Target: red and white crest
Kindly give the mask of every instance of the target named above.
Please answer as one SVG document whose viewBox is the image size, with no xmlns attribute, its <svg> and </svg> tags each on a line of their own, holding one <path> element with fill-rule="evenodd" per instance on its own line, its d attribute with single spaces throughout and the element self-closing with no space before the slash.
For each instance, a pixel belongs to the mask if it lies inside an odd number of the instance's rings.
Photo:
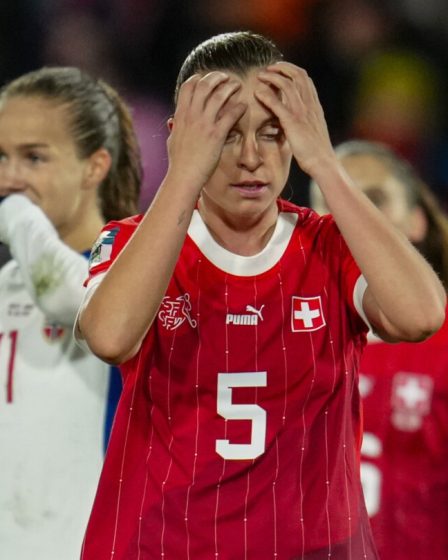
<svg viewBox="0 0 448 560">
<path fill-rule="evenodd" d="M 173 298 L 165 296 L 162 301 L 160 310 L 158 314 L 158 317 L 162 324 L 166 329 L 171 331 L 176 329 L 186 321 L 187 321 L 193 329 L 197 326 L 197 321 L 191 317 L 191 306 L 189 294 L 186 294 Z"/>
<path fill-rule="evenodd" d="M 292 300 L 291 323 L 293 332 L 315 331 L 325 326 L 326 323 L 324 318 L 320 296 L 310 297 L 306 297 L 292 296 Z"/>
<path fill-rule="evenodd" d="M 60 339 L 64 336 L 66 332 L 66 328 L 60 325 L 48 323 L 44 325 L 42 332 L 45 339 L 49 342 L 53 342 Z"/>
</svg>

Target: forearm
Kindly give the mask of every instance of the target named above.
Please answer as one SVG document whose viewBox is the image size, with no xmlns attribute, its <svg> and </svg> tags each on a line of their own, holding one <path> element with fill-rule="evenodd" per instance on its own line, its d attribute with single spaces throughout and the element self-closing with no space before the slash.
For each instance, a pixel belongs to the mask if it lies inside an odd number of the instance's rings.
<svg viewBox="0 0 448 560">
<path fill-rule="evenodd" d="M 22 195 L 11 195 L 0 204 L 0 239 L 8 246 L 13 257 L 18 264 L 26 287 L 32 298 L 48 319 L 64 325 L 73 325 L 77 311 L 83 296 L 83 284 L 87 271 L 87 259 L 71 249 L 61 241 L 55 229 L 41 210 Z"/>
<path fill-rule="evenodd" d="M 112 363 L 121 363 L 134 355 L 153 321 L 166 291 L 187 232 L 190 221 L 196 202 L 195 190 L 184 185 L 180 186 L 179 180 L 169 174 L 162 184 L 152 204 L 130 240 L 111 266 L 89 300 L 81 310 L 78 323 L 78 335 L 85 339 L 91 350 L 101 358 Z"/>
<path fill-rule="evenodd" d="M 285 61 L 268 67 L 266 72 L 260 73 L 259 79 L 273 87 L 256 92 L 256 96 L 278 117 L 297 163 L 319 186 L 325 198 L 328 209 L 333 216 L 351 252 L 368 283 L 363 303 L 364 310 L 368 318 L 381 335 L 385 335 L 392 339 L 421 339 L 441 326 L 444 316 L 445 292 L 435 273 L 406 239 L 400 235 L 381 213 L 351 182 L 333 150 L 323 112 L 314 85 L 304 70 Z M 274 95 L 276 87 L 283 95 Z"/>
<path fill-rule="evenodd" d="M 439 328 L 444 317 L 445 301 L 445 292 L 436 274 L 425 260 L 404 236 L 398 232 L 362 192 L 354 187 L 340 164 L 336 161 L 330 159 L 322 165 L 313 177 L 319 185 L 324 195 L 327 205 L 348 245 L 369 286 L 364 303 L 365 310 L 374 327 L 384 336 L 393 340 L 422 340 Z"/>
</svg>

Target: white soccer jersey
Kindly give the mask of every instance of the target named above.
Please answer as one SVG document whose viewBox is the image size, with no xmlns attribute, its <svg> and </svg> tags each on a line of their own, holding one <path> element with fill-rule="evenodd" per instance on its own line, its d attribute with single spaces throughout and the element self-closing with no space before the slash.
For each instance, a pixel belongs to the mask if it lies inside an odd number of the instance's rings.
<svg viewBox="0 0 448 560">
<path fill-rule="evenodd" d="M 78 560 L 84 531 L 103 460 L 104 430 L 110 367 L 91 355 L 83 352 L 74 342 L 72 331 L 75 312 L 83 292 L 81 279 L 87 269 L 87 260 L 61 242 L 52 226 L 42 212 L 22 195 L 11 195 L 0 206 L 0 237 L 10 247 L 13 259 L 0 269 L 0 554 L 1 560 Z M 48 315 L 54 319 L 51 324 L 47 319 Z"/>
<path fill-rule="evenodd" d="M 94 357 L 86 354 L 75 344 L 70 328 L 47 324 L 43 313 L 37 308 L 24 288 L 16 261 L 11 261 L 0 270 L 0 417 L 1 473 L 0 496 L 0 558 L 7 560 L 74 560 L 78 558 L 83 535 L 102 463 L 105 406 L 109 375 L 109 367 Z"/>
</svg>

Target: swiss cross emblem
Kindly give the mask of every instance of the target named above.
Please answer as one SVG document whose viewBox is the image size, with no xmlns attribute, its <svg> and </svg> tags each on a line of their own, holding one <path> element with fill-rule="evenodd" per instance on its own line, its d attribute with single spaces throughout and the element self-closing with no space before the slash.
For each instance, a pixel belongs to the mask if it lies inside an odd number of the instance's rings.
<svg viewBox="0 0 448 560">
<path fill-rule="evenodd" d="M 413 410 L 421 414 L 425 414 L 429 413 L 433 387 L 433 380 L 429 376 L 418 374 L 410 374 L 400 372 L 394 376 L 392 394 L 392 406 L 397 409 L 404 409 Z"/>
<path fill-rule="evenodd" d="M 392 389 L 391 408 L 391 421 L 395 428 L 405 431 L 412 432 L 420 429 L 422 425 L 424 417 L 430 412 L 433 390 L 433 379 L 426 375 L 413 373 L 399 372 L 394 377 Z"/>
<path fill-rule="evenodd" d="M 323 327 L 326 323 L 324 318 L 320 296 L 310 297 L 306 297 L 292 296 L 292 310 L 291 323 L 293 332 L 314 331 Z"/>
</svg>

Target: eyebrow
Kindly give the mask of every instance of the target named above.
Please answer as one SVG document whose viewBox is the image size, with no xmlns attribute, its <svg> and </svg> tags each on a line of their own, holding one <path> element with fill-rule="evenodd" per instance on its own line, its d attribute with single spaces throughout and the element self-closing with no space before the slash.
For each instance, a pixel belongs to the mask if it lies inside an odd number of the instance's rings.
<svg viewBox="0 0 448 560">
<path fill-rule="evenodd" d="M 49 148 L 49 146 L 47 143 L 39 142 L 30 142 L 32 143 L 28 143 L 20 144 L 19 147 L 20 149 L 24 149 L 43 148 Z"/>
<path fill-rule="evenodd" d="M 280 122 L 278 118 L 276 117 L 269 117 L 264 120 L 257 126 L 257 130 L 269 125 L 274 126 L 281 128 Z M 235 123 L 235 126 L 230 130 L 237 130 L 238 128 L 238 123 Z"/>
<path fill-rule="evenodd" d="M 269 117 L 260 123 L 260 129 L 261 127 L 269 125 L 280 126 L 280 122 L 278 118 L 276 117 Z"/>
</svg>

